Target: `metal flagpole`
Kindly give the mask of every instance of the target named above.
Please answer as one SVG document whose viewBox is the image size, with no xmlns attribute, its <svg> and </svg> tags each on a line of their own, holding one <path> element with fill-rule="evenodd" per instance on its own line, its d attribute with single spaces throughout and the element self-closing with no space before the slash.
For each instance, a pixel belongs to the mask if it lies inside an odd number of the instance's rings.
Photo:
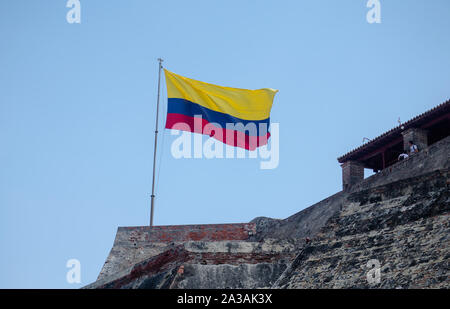
<svg viewBox="0 0 450 309">
<path fill-rule="evenodd" d="M 159 58 L 158 59 L 159 65 L 158 84 L 157 105 L 156 115 L 155 136 L 154 152 L 153 165 L 153 175 L 152 186 L 151 203 L 151 207 L 150 224 L 151 228 L 153 225 L 154 208 L 155 192 L 155 176 L 156 164 L 157 146 L 158 124 L 159 109 L 160 93 L 160 87 L 161 75 L 162 65 L 163 59 Z"/>
</svg>

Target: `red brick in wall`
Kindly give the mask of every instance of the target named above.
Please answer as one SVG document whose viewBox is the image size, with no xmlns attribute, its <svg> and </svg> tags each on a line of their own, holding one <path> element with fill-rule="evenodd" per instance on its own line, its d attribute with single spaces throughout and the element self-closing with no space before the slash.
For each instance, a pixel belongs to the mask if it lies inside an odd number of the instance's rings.
<svg viewBox="0 0 450 309">
<path fill-rule="evenodd" d="M 119 233 L 126 233 L 126 240 L 131 241 L 169 242 L 198 241 L 214 241 L 237 240 L 246 240 L 248 237 L 256 232 L 256 227 L 254 223 L 240 223 L 236 224 L 218 224 L 196 225 L 179 225 L 165 226 L 143 227 L 119 227 Z"/>
</svg>

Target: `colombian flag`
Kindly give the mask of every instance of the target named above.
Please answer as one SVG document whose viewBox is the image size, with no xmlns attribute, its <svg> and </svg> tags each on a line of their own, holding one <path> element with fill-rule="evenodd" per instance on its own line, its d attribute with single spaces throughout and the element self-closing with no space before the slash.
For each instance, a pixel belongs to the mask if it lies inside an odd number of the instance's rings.
<svg viewBox="0 0 450 309">
<path fill-rule="evenodd" d="M 255 90 L 242 89 L 219 86 L 187 78 L 171 72 L 165 69 L 165 74 L 168 96 L 168 107 L 166 123 L 166 128 L 181 130 L 208 135 L 228 145 L 253 150 L 260 146 L 267 144 L 270 134 L 268 130 L 270 122 L 270 113 L 274 97 L 278 90 L 266 88 Z"/>
</svg>

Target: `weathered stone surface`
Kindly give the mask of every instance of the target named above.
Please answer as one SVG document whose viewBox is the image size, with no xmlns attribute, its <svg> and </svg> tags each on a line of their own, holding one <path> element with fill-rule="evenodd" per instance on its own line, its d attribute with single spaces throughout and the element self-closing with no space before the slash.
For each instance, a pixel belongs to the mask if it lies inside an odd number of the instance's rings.
<svg viewBox="0 0 450 309">
<path fill-rule="evenodd" d="M 444 170 L 430 173 L 352 194 L 345 200 L 343 209 L 329 220 L 312 242 L 299 253 L 290 267 L 276 283 L 273 287 L 291 288 L 448 288 L 450 284 L 449 280 L 450 268 L 450 217 L 449 170 Z M 381 266 L 381 282 L 372 286 L 367 279 L 368 268 L 367 263 L 372 259 L 377 259 Z"/>
<path fill-rule="evenodd" d="M 256 232 L 256 226 L 252 223 L 241 223 L 237 224 L 217 224 L 195 225 L 161 226 L 119 227 L 116 236 L 113 247 L 98 277 L 98 280 L 109 276 L 152 256 L 155 256 L 180 244 L 192 241 L 206 242 L 235 241 L 245 241 Z"/>
<path fill-rule="evenodd" d="M 185 267 L 184 277 L 176 282 L 176 288 L 187 288 L 202 289 L 214 287 L 216 289 L 239 288 L 269 288 L 287 267 L 286 261 L 276 261 L 272 263 L 244 264 L 236 265 L 223 264 L 219 265 L 208 265 L 190 264 Z"/>
<path fill-rule="evenodd" d="M 271 285 L 286 267 L 289 260 L 294 256 L 282 253 L 252 252 L 220 252 L 203 250 L 187 251 L 184 244 L 169 249 L 160 254 L 144 260 L 109 277 L 98 280 L 85 288 L 172 288 L 185 287 L 191 284 L 203 289 L 213 284 L 221 284 L 225 287 L 232 288 L 246 287 L 244 283 L 257 287 L 267 287 Z M 240 274 L 249 274 L 247 279 L 236 280 Z M 196 269 L 202 270 L 197 275 L 191 272 Z M 224 270 L 230 270 L 228 274 L 219 274 Z M 201 278 L 210 281 L 197 282 Z"/>
<path fill-rule="evenodd" d="M 119 228 L 114 245 L 97 281 L 85 288 L 344 288 L 449 288 L 450 250 L 449 230 L 450 200 L 449 193 L 450 137 L 447 137 L 405 160 L 397 163 L 342 192 L 337 193 L 310 207 L 286 219 L 275 219 L 259 217 L 246 224 L 227 225 L 163 227 L 150 236 L 148 227 Z M 368 261 L 374 259 L 379 260 L 381 279 L 379 284 L 372 285 L 367 281 Z M 311 238 L 311 242 L 305 243 L 305 237 Z"/>
</svg>

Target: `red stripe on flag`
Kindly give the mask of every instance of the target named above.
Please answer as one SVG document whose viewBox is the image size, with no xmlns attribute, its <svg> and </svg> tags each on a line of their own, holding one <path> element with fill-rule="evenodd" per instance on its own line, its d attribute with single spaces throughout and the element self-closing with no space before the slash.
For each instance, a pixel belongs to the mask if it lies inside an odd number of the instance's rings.
<svg viewBox="0 0 450 309">
<path fill-rule="evenodd" d="M 207 134 L 213 138 L 231 146 L 243 148 L 252 151 L 259 147 L 267 144 L 270 137 L 270 132 L 262 136 L 251 136 L 243 132 L 213 126 L 211 133 L 213 134 Z M 210 122 L 203 118 L 201 118 L 201 126 L 197 125 L 199 127 L 194 126 L 194 121 L 200 121 L 200 118 L 197 118 L 180 114 L 169 113 L 167 114 L 166 127 L 168 129 L 176 129 L 195 133 L 204 134 L 204 129 L 206 125 L 210 124 Z"/>
</svg>

